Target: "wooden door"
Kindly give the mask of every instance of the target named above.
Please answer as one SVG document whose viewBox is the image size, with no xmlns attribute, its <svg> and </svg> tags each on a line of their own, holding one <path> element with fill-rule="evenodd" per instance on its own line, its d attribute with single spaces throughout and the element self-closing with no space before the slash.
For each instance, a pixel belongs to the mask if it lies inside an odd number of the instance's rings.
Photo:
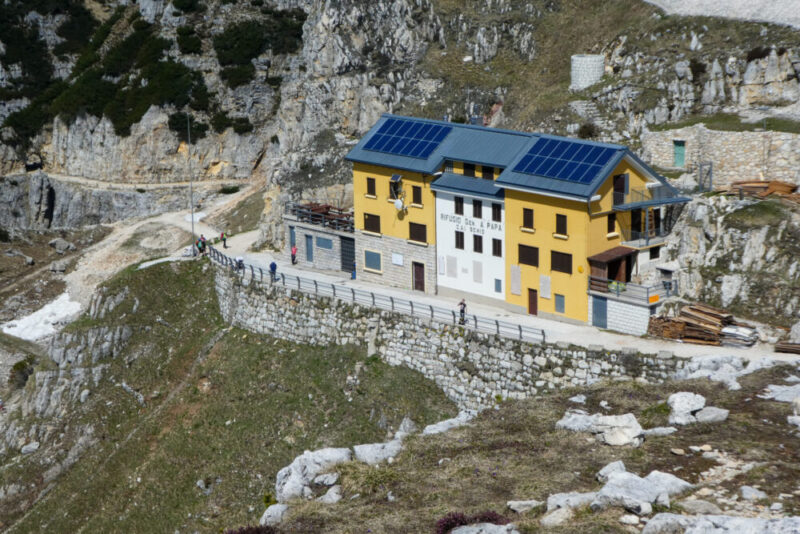
<svg viewBox="0 0 800 534">
<path fill-rule="evenodd" d="M 592 325 L 599 328 L 607 328 L 607 298 L 604 297 L 592 296 Z"/>
<path fill-rule="evenodd" d="M 424 265 L 423 263 L 413 262 L 412 264 L 412 268 L 413 286 L 414 290 L 425 291 L 425 284 Z"/>
<path fill-rule="evenodd" d="M 532 315 L 538 315 L 538 291 L 534 289 L 528 289 L 528 313 Z"/>
</svg>

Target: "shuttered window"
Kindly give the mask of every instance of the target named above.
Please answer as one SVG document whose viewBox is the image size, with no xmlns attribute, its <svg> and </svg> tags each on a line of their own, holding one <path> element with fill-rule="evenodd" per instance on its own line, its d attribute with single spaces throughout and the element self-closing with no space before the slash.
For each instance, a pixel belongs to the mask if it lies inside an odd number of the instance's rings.
<svg viewBox="0 0 800 534">
<path fill-rule="evenodd" d="M 539 251 L 537 247 L 533 247 L 520 244 L 518 251 L 518 263 L 521 264 L 533 266 L 538 267 L 539 263 Z"/>
<path fill-rule="evenodd" d="M 498 239 L 493 239 L 492 242 L 492 250 L 493 256 L 498 257 L 502 257 L 502 240 Z"/>
<path fill-rule="evenodd" d="M 416 242 L 427 243 L 426 225 L 411 222 L 413 223 L 409 223 L 409 239 Z"/>
<path fill-rule="evenodd" d="M 483 251 L 483 240 L 481 235 L 473 234 L 473 249 L 475 253 L 482 253 Z"/>
<path fill-rule="evenodd" d="M 454 199 L 455 204 L 454 208 L 455 214 L 459 215 L 463 215 L 464 213 L 464 201 L 463 197 L 459 197 L 457 195 Z"/>
<path fill-rule="evenodd" d="M 372 196 L 376 196 L 376 193 L 375 178 L 368 177 L 366 178 L 367 182 L 367 194 Z"/>
<path fill-rule="evenodd" d="M 502 208 L 501 204 L 497 203 L 493 203 L 492 206 L 492 221 L 497 222 L 501 222 L 502 218 Z"/>
<path fill-rule="evenodd" d="M 551 251 L 551 270 L 568 274 L 572 274 L 572 255 L 555 251 Z"/>
<path fill-rule="evenodd" d="M 478 200 L 474 200 L 472 201 L 473 207 L 473 217 L 480 219 L 482 218 L 482 201 Z"/>
<path fill-rule="evenodd" d="M 464 233 L 461 231 L 455 231 L 455 248 L 458 249 L 463 250 L 464 248 Z"/>
<path fill-rule="evenodd" d="M 523 228 L 530 229 L 534 229 L 534 213 L 533 209 L 525 208 L 523 210 Z"/>
<path fill-rule="evenodd" d="M 421 205 L 422 203 L 422 196 L 421 187 L 419 186 L 412 186 L 412 203 L 414 204 Z"/>
<path fill-rule="evenodd" d="M 467 176 L 474 177 L 475 175 L 475 165 L 470 163 L 464 163 L 463 168 L 464 175 Z"/>
<path fill-rule="evenodd" d="M 567 235 L 567 216 L 562 214 L 556 214 L 556 233 L 562 235 Z"/>
<path fill-rule="evenodd" d="M 616 232 L 616 213 L 612 213 L 608 215 L 607 224 L 607 233 L 612 233 Z"/>
<path fill-rule="evenodd" d="M 482 178 L 484 179 L 493 180 L 494 178 L 494 168 L 489 166 L 482 166 L 481 171 L 482 169 Z"/>
<path fill-rule="evenodd" d="M 364 216 L 364 230 L 371 232 L 379 233 L 381 232 L 380 221 L 380 217 L 376 215 L 365 213 Z"/>
</svg>

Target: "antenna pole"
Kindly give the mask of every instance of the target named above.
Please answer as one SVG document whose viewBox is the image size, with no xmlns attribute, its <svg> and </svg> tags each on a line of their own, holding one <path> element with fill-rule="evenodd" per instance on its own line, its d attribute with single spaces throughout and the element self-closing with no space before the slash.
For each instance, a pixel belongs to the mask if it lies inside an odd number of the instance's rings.
<svg viewBox="0 0 800 534">
<path fill-rule="evenodd" d="M 187 118 L 187 170 L 189 174 L 190 192 L 190 204 L 191 220 L 192 246 L 194 252 L 195 240 L 194 217 L 193 187 L 192 174 L 190 168 L 190 163 L 189 152 L 191 143 L 190 128 L 190 116 L 187 110 L 186 116 Z"/>
</svg>

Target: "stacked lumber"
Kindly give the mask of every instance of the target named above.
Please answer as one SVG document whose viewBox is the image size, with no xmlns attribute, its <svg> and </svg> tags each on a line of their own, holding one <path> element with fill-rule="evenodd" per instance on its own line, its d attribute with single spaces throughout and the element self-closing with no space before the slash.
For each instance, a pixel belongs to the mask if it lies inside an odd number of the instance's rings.
<svg viewBox="0 0 800 534">
<path fill-rule="evenodd" d="M 735 182 L 728 186 L 717 190 L 728 196 L 744 196 L 760 198 L 765 198 L 771 195 L 779 196 L 796 202 L 800 201 L 800 195 L 796 194 L 797 185 L 791 183 L 775 180 L 769 181 L 743 181 Z"/>
<path fill-rule="evenodd" d="M 656 317 L 651 318 L 648 332 L 652 335 L 669 339 L 678 339 L 690 343 L 708 345 L 752 346 L 759 339 L 756 331 L 746 325 L 735 322 L 733 315 L 725 311 L 701 304 L 683 306 L 676 318 Z"/>
<path fill-rule="evenodd" d="M 790 342 L 782 342 L 776 343 L 775 348 L 775 352 L 789 353 L 796 354 L 800 354 L 800 343 L 788 343 Z"/>
</svg>

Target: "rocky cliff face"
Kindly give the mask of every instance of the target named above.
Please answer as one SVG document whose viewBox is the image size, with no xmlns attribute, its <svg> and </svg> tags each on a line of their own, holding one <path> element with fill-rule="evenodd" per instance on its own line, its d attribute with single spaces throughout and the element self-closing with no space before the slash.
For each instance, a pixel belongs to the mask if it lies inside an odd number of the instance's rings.
<svg viewBox="0 0 800 534">
<path fill-rule="evenodd" d="M 667 244 L 667 252 L 681 267 L 679 282 L 681 292 L 686 298 L 702 301 L 728 309 L 741 316 L 756 319 L 773 325 L 790 326 L 800 317 L 800 209 L 795 205 L 778 201 L 731 200 L 722 196 L 696 199 L 688 205 Z"/>
</svg>

